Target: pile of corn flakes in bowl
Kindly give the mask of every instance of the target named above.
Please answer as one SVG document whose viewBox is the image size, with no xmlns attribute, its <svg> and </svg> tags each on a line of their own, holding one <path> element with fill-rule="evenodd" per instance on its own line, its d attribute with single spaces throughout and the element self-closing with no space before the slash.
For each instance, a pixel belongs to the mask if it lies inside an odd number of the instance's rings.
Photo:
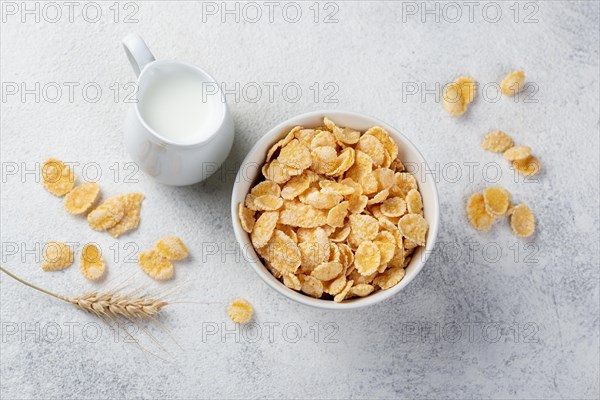
<svg viewBox="0 0 600 400">
<path fill-rule="evenodd" d="M 396 294 L 418 274 L 433 248 L 439 224 L 439 206 L 435 182 L 424 172 L 428 170 L 425 160 L 408 139 L 389 126 L 373 118 L 350 112 L 329 111 L 304 114 L 293 118 L 272 129 L 251 150 L 239 170 L 232 194 L 232 218 L 235 233 L 245 259 L 268 284 L 283 295 L 307 305 L 331 309 L 356 308 L 376 303 Z"/>
</svg>

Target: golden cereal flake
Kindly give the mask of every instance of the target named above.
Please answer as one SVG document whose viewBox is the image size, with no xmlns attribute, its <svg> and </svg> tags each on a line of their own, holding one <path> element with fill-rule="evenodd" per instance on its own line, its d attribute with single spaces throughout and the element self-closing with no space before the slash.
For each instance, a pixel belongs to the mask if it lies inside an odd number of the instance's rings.
<svg viewBox="0 0 600 400">
<path fill-rule="evenodd" d="M 300 291 L 302 287 L 302 285 L 299 279 L 295 274 L 288 273 L 283 275 L 283 281 L 284 285 L 296 291 Z"/>
<path fill-rule="evenodd" d="M 388 198 L 389 194 L 389 190 L 385 189 L 378 193 L 372 198 L 368 200 L 367 204 L 370 205 L 379 204 L 386 200 Z"/>
<path fill-rule="evenodd" d="M 383 165 L 384 159 L 384 153 L 385 149 L 382 143 L 375 136 L 369 135 L 363 135 L 358 142 L 355 149 L 364 153 L 368 155 L 371 159 L 374 165 L 379 166 Z"/>
<path fill-rule="evenodd" d="M 355 192 L 355 188 L 353 186 L 349 186 L 344 184 L 333 181 L 327 180 L 320 180 L 319 185 L 323 192 L 334 193 L 339 195 L 346 196 L 353 194 Z"/>
<path fill-rule="evenodd" d="M 503 153 L 507 150 L 513 146 L 513 142 L 512 138 L 502 131 L 496 130 L 489 133 L 485 136 L 481 145 L 482 149 L 493 152 L 498 153 Z"/>
<path fill-rule="evenodd" d="M 259 216 L 255 223 L 254 228 L 251 234 L 251 241 L 255 248 L 260 248 L 266 245 L 272 236 L 279 218 L 279 214 L 276 210 L 271 212 L 265 212 Z"/>
<path fill-rule="evenodd" d="M 280 209 L 283 205 L 283 198 L 272 195 L 266 194 L 268 195 L 263 195 L 255 198 L 254 201 L 255 206 L 257 207 L 259 211 L 274 211 Z"/>
<path fill-rule="evenodd" d="M 279 184 L 283 184 L 287 182 L 293 176 L 290 174 L 291 170 L 277 160 L 277 159 L 265 164 L 262 168 L 262 172 L 264 177 L 268 180 L 274 183 Z"/>
<path fill-rule="evenodd" d="M 238 216 L 242 227 L 247 233 L 251 233 L 254 227 L 255 221 L 255 212 L 246 207 L 242 203 L 238 203 Z"/>
<path fill-rule="evenodd" d="M 161 238 L 156 244 L 156 248 L 160 253 L 161 255 L 169 260 L 181 260 L 185 258 L 189 255 L 188 249 L 180 238 L 175 236 Z"/>
<path fill-rule="evenodd" d="M 358 284 L 350 288 L 349 294 L 354 296 L 363 297 L 367 296 L 372 293 L 375 289 L 375 287 L 369 284 Z"/>
<path fill-rule="evenodd" d="M 462 89 L 460 85 L 454 82 L 445 87 L 443 91 L 443 106 L 446 111 L 450 114 L 455 116 L 459 116 L 465 113 L 467 109 L 465 102 L 465 100 L 462 95 Z"/>
<path fill-rule="evenodd" d="M 402 280 L 405 275 L 405 269 L 401 267 L 394 267 L 388 269 L 383 273 L 378 276 L 373 280 L 373 284 L 380 287 L 383 291 L 389 289 L 397 284 Z"/>
<path fill-rule="evenodd" d="M 251 305 L 248 301 L 244 299 L 238 298 L 230 303 L 228 307 L 228 314 L 232 321 L 238 324 L 245 324 L 251 321 L 253 314 L 253 309 Z"/>
<path fill-rule="evenodd" d="M 510 194 L 505 188 L 499 187 L 494 187 L 486 188 L 483 194 L 485 207 L 487 213 L 494 217 L 500 217 L 506 214 L 507 211 L 510 204 Z"/>
<path fill-rule="evenodd" d="M 88 243 L 83 247 L 80 258 L 80 267 L 81 271 L 85 278 L 93 281 L 98 279 L 102 277 L 106 269 L 104 260 L 101 254 L 101 251 L 98 246 L 92 243 Z"/>
<path fill-rule="evenodd" d="M 329 210 L 337 205 L 341 201 L 343 197 L 337 193 L 322 191 L 317 191 L 307 195 L 306 200 L 307 203 L 315 208 L 320 209 Z"/>
<path fill-rule="evenodd" d="M 94 182 L 85 182 L 71 190 L 65 197 L 64 202 L 65 209 L 71 214 L 77 215 L 85 213 L 91 208 L 98 198 L 100 188 L 98 184 Z"/>
<path fill-rule="evenodd" d="M 504 95 L 509 96 L 513 96 L 522 90 L 525 83 L 525 74 L 523 70 L 518 70 L 512 72 L 505 77 L 500 84 L 501 91 Z"/>
<path fill-rule="evenodd" d="M 320 146 L 313 149 L 311 153 L 311 170 L 317 173 L 322 174 L 328 174 L 333 172 L 336 168 L 337 164 L 338 156 L 337 152 L 335 148 L 331 146 Z"/>
<path fill-rule="evenodd" d="M 347 238 L 349 234 L 351 229 L 349 224 L 347 223 L 343 226 L 338 228 L 330 235 L 329 239 L 333 242 L 339 243 L 340 242 L 344 242 Z"/>
<path fill-rule="evenodd" d="M 141 205 L 144 199 L 144 194 L 134 192 L 121 195 L 122 202 L 124 205 L 124 216 L 117 224 L 107 229 L 108 233 L 113 237 L 116 238 L 125 233 L 135 229 L 138 227 L 140 220 Z"/>
<path fill-rule="evenodd" d="M 322 281 L 329 281 L 335 278 L 342 272 L 343 268 L 342 264 L 339 262 L 327 262 L 319 265 L 311 272 L 311 276 Z"/>
<path fill-rule="evenodd" d="M 52 194 L 59 197 L 64 196 L 72 190 L 75 184 L 76 178 L 72 170 L 63 162 L 54 158 L 47 159 L 41 167 L 42 185 Z"/>
<path fill-rule="evenodd" d="M 360 245 L 356 251 L 355 256 L 355 260 L 354 265 L 356 266 L 356 270 L 363 276 L 369 275 L 377 271 L 377 269 L 380 265 L 381 255 L 379 248 L 374 242 L 370 241 L 363 241 Z"/>
<path fill-rule="evenodd" d="M 421 215 L 417 214 L 408 214 L 399 219 L 398 226 L 403 236 L 418 244 L 420 246 L 425 246 L 426 239 L 426 235 L 428 230 L 428 224 L 426 220 Z"/>
<path fill-rule="evenodd" d="M 348 214 L 349 202 L 347 201 L 343 201 L 329 210 L 327 217 L 327 224 L 332 227 L 336 228 L 343 227 L 345 219 Z"/>
<path fill-rule="evenodd" d="M 301 253 L 299 247 L 291 238 L 281 231 L 275 230 L 273 235 L 267 245 L 268 259 L 273 267 L 282 274 L 289 273 L 296 273 L 301 264 Z"/>
<path fill-rule="evenodd" d="M 47 243 L 44 249 L 43 260 L 44 258 L 41 268 L 45 271 L 55 271 L 64 269 L 68 267 L 73 263 L 74 257 L 73 253 L 69 246 L 63 242 L 52 241 Z"/>
<path fill-rule="evenodd" d="M 266 160 L 266 162 L 269 162 L 272 158 L 276 151 L 289 143 L 294 137 L 296 132 L 302 129 L 301 127 L 297 126 L 296 126 L 287 134 L 285 138 L 280 140 L 271 147 L 267 153 Z"/>
<path fill-rule="evenodd" d="M 162 256 L 160 252 L 154 248 L 143 251 L 138 255 L 138 263 L 141 268 L 147 275 L 156 280 L 168 280 L 172 278 L 174 274 L 174 266 L 169 260 Z"/>
<path fill-rule="evenodd" d="M 475 97 L 476 93 L 476 82 L 473 77 L 467 76 L 460 76 L 455 80 L 456 84 L 460 87 L 461 92 L 461 96 L 464 101 L 465 105 L 467 105 L 473 101 Z"/>
<path fill-rule="evenodd" d="M 337 295 L 339 293 L 345 288 L 347 280 L 346 276 L 343 274 L 334 279 L 328 282 L 323 282 L 324 292 L 333 296 Z"/>
<path fill-rule="evenodd" d="M 524 176 L 528 176 L 527 177 L 535 175 L 541 170 L 541 163 L 539 159 L 534 156 L 530 156 L 522 160 L 516 160 L 512 162 L 513 166 L 517 172 Z"/>
<path fill-rule="evenodd" d="M 335 137 L 331 132 L 327 131 L 317 131 L 316 135 L 311 142 L 310 148 L 312 149 L 323 146 L 333 147 L 336 148 L 337 144 Z"/>
<path fill-rule="evenodd" d="M 395 175 L 395 180 L 394 184 L 390 190 L 391 196 L 397 196 L 403 198 L 405 198 L 409 191 L 414 189 L 418 189 L 415 177 L 409 173 L 401 172 L 397 172 Z"/>
<path fill-rule="evenodd" d="M 372 173 L 376 180 L 378 184 L 378 191 L 386 190 L 390 190 L 395 182 L 395 172 L 388 168 L 378 168 L 372 172 Z"/>
<path fill-rule="evenodd" d="M 292 200 L 309 188 L 311 183 L 311 179 L 310 175 L 306 174 L 301 174 L 303 175 L 296 176 L 290 179 L 285 185 L 281 191 L 281 198 L 288 200 Z"/>
<path fill-rule="evenodd" d="M 413 189 L 408 192 L 406 198 L 406 202 L 408 213 L 413 214 L 423 214 L 423 207 L 422 198 L 420 193 L 417 189 Z"/>
<path fill-rule="evenodd" d="M 270 195 L 278 197 L 281 195 L 281 189 L 279 185 L 273 181 L 269 180 L 266 180 L 259 183 L 251 189 L 250 193 L 256 198 L 265 195 Z"/>
<path fill-rule="evenodd" d="M 483 194 L 479 193 L 475 193 L 468 199 L 466 210 L 468 219 L 472 226 L 476 229 L 480 231 L 486 231 L 490 229 L 494 221 L 494 217 L 489 214 L 486 210 Z"/>
<path fill-rule="evenodd" d="M 530 147 L 526 146 L 515 146 L 510 148 L 503 153 L 503 157 L 507 160 L 512 161 L 519 160 L 523 160 L 529 157 L 532 151 Z"/>
<path fill-rule="evenodd" d="M 510 222 L 511 227 L 516 236 L 523 237 L 528 237 L 532 235 L 535 231 L 535 218 L 531 210 L 527 205 L 523 204 L 519 204 L 511 209 Z"/>
<path fill-rule="evenodd" d="M 373 136 L 379 140 L 382 144 L 387 152 L 391 157 L 391 161 L 393 161 L 397 158 L 398 152 L 398 146 L 390 136 L 388 132 L 384 128 L 377 126 L 372 127 L 365 132 L 365 135 L 369 135 Z"/>
<path fill-rule="evenodd" d="M 310 296 L 315 298 L 319 298 L 322 296 L 324 287 L 323 288 L 323 283 L 319 280 L 311 276 L 307 275 L 300 275 L 300 279 L 302 284 L 301 291 Z"/>
<path fill-rule="evenodd" d="M 336 295 L 335 294 L 334 301 L 338 303 L 339 303 L 346 299 L 347 296 L 350 290 L 354 283 L 354 280 L 349 280 L 351 281 L 347 281 L 346 285 L 342 291 Z"/>
<path fill-rule="evenodd" d="M 95 209 L 88 214 L 87 219 L 89 225 L 93 230 L 102 231 L 112 227 L 122 220 L 125 215 L 125 205 L 122 196 L 118 195 L 108 199 Z"/>
<path fill-rule="evenodd" d="M 378 220 L 368 215 L 360 214 L 351 214 L 349 218 L 351 230 L 348 239 L 349 244 L 355 248 L 357 248 L 362 242 L 374 240 L 379 231 L 379 225 Z"/>
<path fill-rule="evenodd" d="M 281 163 L 298 170 L 303 170 L 310 167 L 311 163 L 311 154 L 309 149 L 305 146 L 297 139 L 292 139 L 287 145 L 283 146 L 277 159 Z"/>
<path fill-rule="evenodd" d="M 307 204 L 304 204 L 300 202 L 284 202 L 284 207 L 280 214 L 280 218 L 279 222 L 286 225 L 297 227 L 312 228 L 321 226 L 326 224 L 327 220 L 327 211 L 315 208 Z"/>
<path fill-rule="evenodd" d="M 402 198 L 398 197 L 392 197 L 387 199 L 382 203 L 380 208 L 381 212 L 384 216 L 392 218 L 401 216 L 405 214 L 407 209 L 407 204 Z"/>
<path fill-rule="evenodd" d="M 360 138 L 361 134 L 360 132 L 349 128 L 343 128 L 335 127 L 333 130 L 333 134 L 338 141 L 346 145 L 352 145 L 357 143 Z"/>
</svg>

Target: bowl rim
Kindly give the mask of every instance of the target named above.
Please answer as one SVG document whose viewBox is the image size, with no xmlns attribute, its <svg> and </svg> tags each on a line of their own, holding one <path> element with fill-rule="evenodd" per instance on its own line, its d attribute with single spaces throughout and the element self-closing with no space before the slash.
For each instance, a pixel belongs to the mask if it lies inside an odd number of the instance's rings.
<svg viewBox="0 0 600 400">
<path fill-rule="evenodd" d="M 433 250 L 437 239 L 440 217 L 438 192 L 435 180 L 430 178 L 428 183 L 432 186 L 433 214 L 432 221 L 428 220 L 429 230 L 426 246 L 421 252 L 418 263 L 410 276 L 406 276 L 396 285 L 389 289 L 380 291 L 366 297 L 353 299 L 347 302 L 337 303 L 331 300 L 316 299 L 287 287 L 270 273 L 261 261 L 251 243 L 249 234 L 243 230 L 238 218 L 238 204 L 244 201 L 245 193 L 240 201 L 237 194 L 240 183 L 244 180 L 244 166 L 251 163 L 259 148 L 267 142 L 272 145 L 286 134 L 284 130 L 292 125 L 303 125 L 298 121 L 327 116 L 333 120 L 345 118 L 358 118 L 367 120 L 369 124 L 378 125 L 402 139 L 400 145 L 410 148 L 411 152 L 416 154 L 424 171 L 430 171 L 425 158 L 420 151 L 407 137 L 394 127 L 380 120 L 369 115 L 343 110 L 318 110 L 297 115 L 287 119 L 272 128 L 258 140 L 248 152 L 240 166 L 232 189 L 231 200 L 231 214 L 235 237 L 242 251 L 244 261 L 249 263 L 257 274 L 269 286 L 283 296 L 302 304 L 321 309 L 337 310 L 354 309 L 369 306 L 381 302 L 394 296 L 410 283 L 422 270 Z M 251 259 L 246 256 L 248 251 Z"/>
</svg>

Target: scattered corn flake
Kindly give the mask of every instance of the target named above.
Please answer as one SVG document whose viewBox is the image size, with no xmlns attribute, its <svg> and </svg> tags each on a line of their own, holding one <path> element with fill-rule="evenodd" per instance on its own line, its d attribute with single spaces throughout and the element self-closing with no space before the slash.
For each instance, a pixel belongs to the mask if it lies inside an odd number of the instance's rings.
<svg viewBox="0 0 600 400">
<path fill-rule="evenodd" d="M 494 217 L 500 217 L 504 215 L 507 211 L 510 204 L 510 194 L 505 188 L 499 187 L 490 187 L 485 189 L 483 193 L 484 202 L 487 213 Z"/>
<path fill-rule="evenodd" d="M 473 101 L 476 94 L 476 82 L 473 77 L 467 76 L 460 76 L 455 80 L 456 84 L 460 87 L 461 92 L 461 96 L 466 106 Z"/>
<path fill-rule="evenodd" d="M 334 301 L 338 303 L 339 303 L 346 299 L 347 296 L 350 290 L 354 283 L 354 280 L 349 280 L 351 281 L 347 281 L 346 285 L 342 291 L 336 295 L 335 294 Z"/>
<path fill-rule="evenodd" d="M 480 231 L 486 231 L 490 229 L 494 221 L 494 217 L 489 214 L 486 210 L 483 194 L 479 193 L 475 193 L 468 199 L 466 210 L 469 221 L 474 228 Z"/>
<path fill-rule="evenodd" d="M 78 215 L 87 212 L 94 204 L 98 198 L 100 188 L 98 184 L 94 182 L 84 182 L 67 193 L 64 200 L 65 209 L 71 214 Z"/>
<path fill-rule="evenodd" d="M 80 267 L 81 271 L 85 278 L 93 281 L 98 279 L 102 277 L 106 269 L 104 260 L 101 254 L 101 251 L 98 246 L 92 243 L 88 243 L 83 247 L 80 258 Z"/>
<path fill-rule="evenodd" d="M 278 221 L 279 217 L 279 213 L 276 211 L 272 211 L 270 212 L 265 212 L 259 216 L 255 223 L 254 228 L 251 234 L 251 241 L 255 248 L 260 248 L 266 245 L 272 236 Z"/>
<path fill-rule="evenodd" d="M 403 236 L 418 244 L 420 246 L 425 246 L 426 236 L 428 228 L 428 223 L 421 215 L 417 214 L 407 214 L 400 219 L 398 225 L 399 229 Z"/>
<path fill-rule="evenodd" d="M 532 235 L 535 231 L 535 218 L 531 210 L 526 204 L 520 204 L 511 208 L 510 223 L 511 227 L 516 236 L 523 237 L 528 237 Z"/>
<path fill-rule="evenodd" d="M 485 150 L 497 153 L 503 153 L 507 150 L 513 146 L 513 142 L 512 138 L 502 131 L 496 130 L 489 133 L 484 137 L 481 147 Z"/>
<path fill-rule="evenodd" d="M 537 174 L 541 169 L 541 163 L 539 159 L 534 156 L 530 156 L 522 160 L 515 160 L 512 162 L 513 166 L 521 175 L 529 177 Z"/>
<path fill-rule="evenodd" d="M 125 233 L 135 229 L 139 225 L 140 219 L 141 205 L 144 199 L 144 194 L 133 192 L 121 195 L 121 200 L 124 205 L 124 215 L 122 219 L 113 226 L 107 229 L 108 233 L 113 237 L 116 238 Z"/>
<path fill-rule="evenodd" d="M 238 216 L 242 227 L 247 233 L 251 233 L 254 227 L 255 221 L 255 212 L 246 207 L 242 203 L 238 203 Z"/>
<path fill-rule="evenodd" d="M 511 161 L 527 159 L 531 154 L 531 148 L 527 146 L 513 146 L 507 150 L 503 153 L 503 157 L 507 160 Z"/>
<path fill-rule="evenodd" d="M 283 198 L 272 195 L 269 194 L 256 197 L 255 196 L 254 203 L 259 211 L 274 211 L 280 209 L 283 205 Z"/>
<path fill-rule="evenodd" d="M 455 116 L 459 116 L 465 113 L 467 109 L 464 99 L 462 95 L 462 89 L 460 85 L 455 82 L 449 84 L 444 88 L 442 98 L 443 96 L 443 106 L 446 111 L 450 114 Z"/>
<path fill-rule="evenodd" d="M 71 191 L 75 184 L 76 178 L 71 168 L 61 161 L 54 158 L 50 158 L 45 161 L 41 167 L 42 183 L 47 190 L 54 195 L 60 197 L 65 195 Z"/>
<path fill-rule="evenodd" d="M 411 189 L 408 193 L 406 197 L 406 202 L 408 213 L 415 214 L 423 214 L 423 206 L 422 199 L 421 195 L 419 191 L 415 189 Z"/>
<path fill-rule="evenodd" d="M 125 215 L 125 205 L 122 196 L 118 195 L 109 198 L 98 207 L 90 212 L 87 217 L 88 224 L 93 230 L 102 231 L 112 227 L 122 220 Z"/>
<path fill-rule="evenodd" d="M 251 305 L 248 301 L 244 299 L 238 298 L 230 303 L 228 307 L 228 314 L 232 321 L 238 324 L 245 324 L 251 321 L 253 314 L 253 309 Z"/>
<path fill-rule="evenodd" d="M 374 242 L 370 241 L 363 241 L 358 247 L 355 253 L 355 261 L 354 263 L 358 272 L 363 276 L 373 274 L 371 273 L 376 272 L 380 264 L 381 254 L 378 246 Z"/>
<path fill-rule="evenodd" d="M 514 96 L 521 91 L 525 83 L 525 74 L 523 70 L 518 70 L 510 73 L 501 81 L 500 85 L 501 91 L 504 95 L 509 96 Z"/>
<path fill-rule="evenodd" d="M 169 260 L 181 260 L 187 257 L 189 254 L 188 250 L 182 240 L 178 237 L 174 236 L 171 236 L 160 239 L 156 244 L 156 248 L 160 253 L 161 255 Z"/>
<path fill-rule="evenodd" d="M 43 260 L 44 258 L 41 268 L 45 271 L 55 271 L 64 269 L 70 266 L 74 260 L 73 252 L 67 244 L 63 242 L 52 241 L 47 243 L 44 249 Z"/>
<path fill-rule="evenodd" d="M 138 255 L 138 263 L 143 271 L 152 278 L 156 280 L 168 280 L 172 278 L 174 274 L 174 266 L 169 260 L 162 256 L 160 252 L 154 248 L 143 251 Z"/>
</svg>

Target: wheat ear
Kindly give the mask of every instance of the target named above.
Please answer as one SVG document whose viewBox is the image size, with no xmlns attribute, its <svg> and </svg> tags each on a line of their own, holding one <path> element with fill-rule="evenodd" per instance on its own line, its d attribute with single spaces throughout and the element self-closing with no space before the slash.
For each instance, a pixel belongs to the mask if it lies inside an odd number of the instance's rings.
<svg viewBox="0 0 600 400">
<path fill-rule="evenodd" d="M 147 298 L 143 296 L 131 297 L 126 295 L 115 293 L 106 293 L 93 291 L 77 297 L 66 297 L 51 292 L 34 285 L 18 277 L 0 266 L 0 270 L 16 280 L 36 290 L 72 304 L 82 310 L 93 314 L 101 318 L 120 319 L 125 319 L 130 321 L 151 319 L 157 315 L 169 303 L 161 299 Z"/>
</svg>

